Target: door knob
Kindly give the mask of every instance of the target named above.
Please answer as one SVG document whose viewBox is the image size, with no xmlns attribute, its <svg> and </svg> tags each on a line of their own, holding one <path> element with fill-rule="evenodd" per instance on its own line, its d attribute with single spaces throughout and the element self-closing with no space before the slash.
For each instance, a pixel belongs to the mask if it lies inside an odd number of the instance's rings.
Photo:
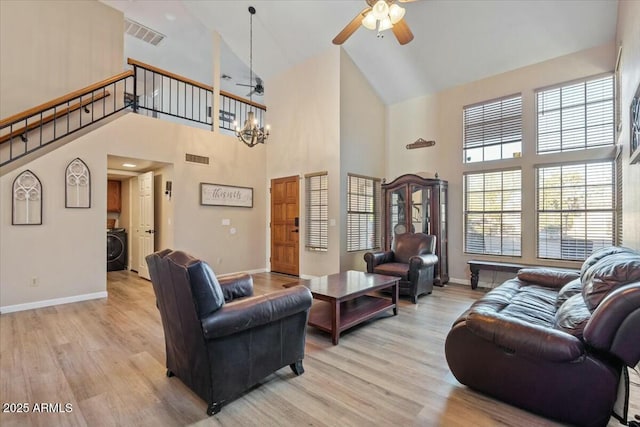
<svg viewBox="0 0 640 427">
<path fill-rule="evenodd" d="M 154 234 L 155 232 L 155 230 L 146 230 L 145 232 L 150 234 Z"/>
<path fill-rule="evenodd" d="M 294 230 L 292 230 L 292 232 L 297 233 L 300 231 L 297 229 Z"/>
</svg>

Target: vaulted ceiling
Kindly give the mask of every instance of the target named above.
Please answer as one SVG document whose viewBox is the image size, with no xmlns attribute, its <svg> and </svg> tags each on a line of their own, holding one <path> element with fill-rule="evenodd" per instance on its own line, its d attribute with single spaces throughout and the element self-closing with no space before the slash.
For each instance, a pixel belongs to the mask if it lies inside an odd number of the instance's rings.
<svg viewBox="0 0 640 427">
<path fill-rule="evenodd" d="M 617 15 L 617 0 L 420 0 L 402 4 L 406 9 L 405 19 L 416 37 L 404 47 L 399 45 L 389 30 L 383 38 L 376 37 L 376 32 L 361 27 L 342 46 L 386 104 L 391 104 L 592 47 L 614 41 Z M 255 6 L 253 67 L 255 73 L 265 80 L 333 46 L 331 40 L 366 4 L 364 0 L 237 0 L 195 1 L 101 0 L 106 4 L 123 11 L 125 16 L 168 36 L 156 47 L 125 35 L 125 54 L 134 58 L 205 83 L 212 83 L 213 67 L 212 31 L 218 32 L 223 40 L 221 72 L 231 76 L 232 80 L 221 82 L 221 88 L 245 96 L 248 90 L 235 84 L 249 81 L 249 6 Z"/>
</svg>

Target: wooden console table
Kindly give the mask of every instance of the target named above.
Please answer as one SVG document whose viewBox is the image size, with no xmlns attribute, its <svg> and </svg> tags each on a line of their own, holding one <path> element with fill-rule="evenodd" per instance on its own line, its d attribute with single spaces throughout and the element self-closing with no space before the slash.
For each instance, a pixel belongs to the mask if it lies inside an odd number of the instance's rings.
<svg viewBox="0 0 640 427">
<path fill-rule="evenodd" d="M 478 284 L 480 270 L 484 270 L 516 273 L 523 268 L 531 268 L 538 267 L 545 268 L 544 266 L 536 265 L 500 262 L 479 260 L 469 260 L 468 262 L 471 274 L 471 285 L 472 289 L 476 289 Z M 578 271 L 574 269 L 568 269 L 560 267 L 545 267 L 572 271 Z"/>
<path fill-rule="evenodd" d="M 532 265 L 498 262 L 491 261 L 473 260 L 469 260 L 468 262 L 471 274 L 471 285 L 472 289 L 476 289 L 478 284 L 480 270 L 500 271 L 507 272 L 517 272 L 522 268 L 529 267 L 533 267 Z"/>
</svg>

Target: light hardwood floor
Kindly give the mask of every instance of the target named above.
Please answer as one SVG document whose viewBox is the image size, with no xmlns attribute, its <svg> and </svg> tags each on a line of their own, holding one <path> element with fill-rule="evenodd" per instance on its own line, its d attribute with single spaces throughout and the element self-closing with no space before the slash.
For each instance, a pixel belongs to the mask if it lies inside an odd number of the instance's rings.
<svg viewBox="0 0 640 427">
<path fill-rule="evenodd" d="M 484 292 L 459 285 L 435 288 L 432 295 L 420 298 L 417 306 L 402 300 L 398 316 L 374 320 L 343 335 L 338 346 L 333 346 L 328 335 L 310 328 L 307 335 L 305 373 L 298 378 L 286 367 L 264 379 L 258 386 L 226 406 L 216 416 L 206 417 L 206 405 L 177 379 L 165 377 L 164 337 L 151 284 L 128 272 L 112 272 L 108 274 L 109 298 L 9 314 L 0 315 L 0 403 L 28 403 L 32 410 L 35 403 L 70 403 L 72 411 L 63 413 L 0 414 L 1 426 L 183 426 L 389 426 L 553 426 L 558 424 L 476 393 L 458 383 L 448 369 L 443 350 L 444 340 L 453 320 Z M 256 294 L 267 293 L 294 279 L 286 276 L 264 273 L 254 275 Z M 637 373 L 633 373 L 631 414 L 640 413 L 640 384 Z M 620 426 L 613 418 L 609 426 Z"/>
</svg>

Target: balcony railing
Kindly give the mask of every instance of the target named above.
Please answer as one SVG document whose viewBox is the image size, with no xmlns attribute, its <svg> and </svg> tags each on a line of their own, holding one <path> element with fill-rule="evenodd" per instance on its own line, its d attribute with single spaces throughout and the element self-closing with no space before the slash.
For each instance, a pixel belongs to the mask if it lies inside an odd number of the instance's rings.
<svg viewBox="0 0 640 427">
<path fill-rule="evenodd" d="M 160 118 L 167 116 L 210 127 L 213 123 L 211 112 L 213 105 L 213 87 L 206 85 L 129 58 L 128 62 L 133 69 L 10 117 L 0 121 L 0 167 L 8 164 L 86 127 L 129 107 L 135 112 Z M 253 111 L 260 126 L 264 126 L 265 106 L 220 90 L 219 128 L 231 131 L 235 129 L 234 120 L 242 126 L 248 111 Z"/>
<path fill-rule="evenodd" d="M 131 93 L 130 97 L 136 101 L 134 110 L 142 110 L 156 118 L 163 114 L 173 117 L 211 126 L 213 122 L 211 114 L 213 94 L 213 87 L 192 80 L 187 78 L 129 58 L 127 63 L 133 66 L 136 77 L 135 99 Z M 219 128 L 231 131 L 235 130 L 234 121 L 242 127 L 248 112 L 253 111 L 260 126 L 264 126 L 264 115 L 267 107 L 224 91 L 220 91 Z"/>
</svg>

